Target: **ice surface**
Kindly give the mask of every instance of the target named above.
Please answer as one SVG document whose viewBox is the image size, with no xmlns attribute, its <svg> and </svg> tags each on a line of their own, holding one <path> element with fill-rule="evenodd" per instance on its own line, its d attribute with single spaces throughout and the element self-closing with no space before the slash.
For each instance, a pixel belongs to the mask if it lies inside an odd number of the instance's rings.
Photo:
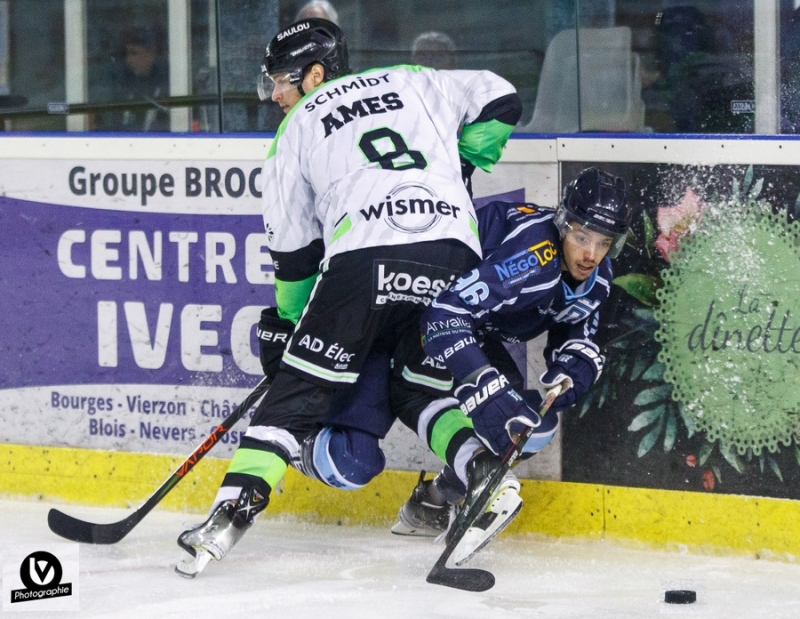
<svg viewBox="0 0 800 619">
<path fill-rule="evenodd" d="M 181 552 L 174 542 L 184 523 L 200 520 L 195 516 L 155 510 L 116 546 L 80 546 L 80 617 L 225 619 L 234 616 L 304 619 L 480 618 L 617 619 L 656 617 L 672 614 L 706 617 L 779 619 L 800 617 L 800 564 L 741 557 L 723 557 L 635 548 L 607 541 L 537 539 L 532 536 L 502 536 L 469 563 L 494 572 L 498 584 L 486 593 L 470 593 L 427 584 L 424 578 L 443 548 L 428 539 L 409 539 L 375 528 L 310 524 L 287 517 L 262 517 L 224 561 L 211 564 L 196 580 L 185 580 L 172 572 Z M 33 552 L 39 544 L 63 541 L 49 531 L 45 520 L 50 503 L 0 500 L 0 558 L 8 546 L 29 545 Z M 698 583 L 698 606 L 666 609 L 661 603 L 663 584 L 671 579 Z M 73 515 L 101 523 L 123 519 L 130 511 L 57 506 Z M 21 617 L 69 617 L 63 613 L 27 612 Z"/>
</svg>

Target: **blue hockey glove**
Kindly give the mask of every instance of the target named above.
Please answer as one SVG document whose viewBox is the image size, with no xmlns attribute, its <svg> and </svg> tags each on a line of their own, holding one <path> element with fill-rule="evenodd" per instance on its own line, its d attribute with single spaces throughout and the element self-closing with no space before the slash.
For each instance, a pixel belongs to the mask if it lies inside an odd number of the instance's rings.
<svg viewBox="0 0 800 619">
<path fill-rule="evenodd" d="M 553 352 L 553 360 L 548 365 L 548 370 L 540 376 L 540 381 L 543 386 L 548 389 L 561 384 L 561 393 L 552 404 L 552 409 L 556 410 L 572 406 L 586 394 L 593 383 L 601 374 L 603 367 L 604 359 L 596 345 L 589 341 L 572 340 L 567 342 L 559 349 Z"/>
<path fill-rule="evenodd" d="M 541 422 L 539 415 L 528 406 L 525 401 L 510 385 L 507 378 L 491 366 L 482 372 L 473 383 L 464 383 L 456 389 L 454 394 L 461 404 L 462 411 L 472 420 L 474 429 L 479 438 L 496 454 L 502 456 L 508 452 L 513 445 L 511 434 L 520 434 L 523 425 L 536 428 Z"/>
<path fill-rule="evenodd" d="M 273 379 L 278 371 L 283 354 L 294 329 L 294 324 L 290 321 L 279 317 L 276 307 L 269 307 L 262 310 L 260 321 L 257 327 L 257 335 L 259 343 L 259 352 L 261 364 L 265 375 Z"/>
</svg>

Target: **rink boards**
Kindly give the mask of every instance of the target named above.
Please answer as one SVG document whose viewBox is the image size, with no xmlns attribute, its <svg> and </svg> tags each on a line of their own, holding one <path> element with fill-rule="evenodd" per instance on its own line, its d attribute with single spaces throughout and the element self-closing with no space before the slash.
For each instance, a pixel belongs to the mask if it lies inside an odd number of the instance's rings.
<svg viewBox="0 0 800 619">
<path fill-rule="evenodd" d="M 640 542 L 648 546 L 715 554 L 751 554 L 763 559 L 795 561 L 800 552 L 800 537 L 794 524 L 800 516 L 799 502 L 780 499 L 609 486 L 591 484 L 523 479 L 521 494 L 525 508 L 509 527 L 508 532 L 572 538 L 605 538 Z M 1 447 L 0 485 L 3 495 L 12 498 L 29 497 L 61 507 L 73 504 L 137 508 L 183 461 L 182 457 L 12 445 Z M 348 492 L 332 489 L 288 469 L 279 493 L 271 496 L 269 512 L 294 515 L 313 522 L 374 525 L 388 528 L 394 523 L 397 512 L 415 484 L 418 472 L 386 470 L 362 490 Z M 199 514 L 205 513 L 227 468 L 228 460 L 207 457 L 164 499 L 162 508 Z"/>
<path fill-rule="evenodd" d="M 12 288 L 1 308 L 10 324 L 0 342 L 5 377 L 0 385 L 0 422 L 4 456 L 0 474 L 0 492 L 49 500 L 115 506 L 135 505 L 146 498 L 255 384 L 260 370 L 252 330 L 262 306 L 272 303 L 272 270 L 260 216 L 260 163 L 271 141 L 253 137 L 223 138 L 155 137 L 0 137 L 0 204 L 6 237 L 0 241 L 2 286 Z M 559 536 L 606 535 L 655 543 L 791 555 L 798 553 L 800 537 L 787 530 L 800 505 L 771 490 L 760 498 L 758 483 L 750 491 L 725 494 L 726 486 L 717 481 L 717 493 L 707 495 L 695 484 L 688 492 L 605 483 L 577 483 L 571 472 L 569 448 L 559 437 L 549 449 L 519 470 L 525 478 L 526 508 L 512 530 Z M 524 200 L 552 206 L 559 200 L 562 169 L 584 163 L 705 166 L 745 165 L 792 166 L 800 159 L 800 143 L 787 139 L 688 139 L 641 136 L 553 137 L 511 139 L 501 164 L 489 176 L 479 171 L 474 180 L 476 197 L 524 195 Z M 413 485 L 416 469 L 437 467 L 410 433 L 394 432 L 384 442 L 390 469 L 355 497 L 308 481 L 289 471 L 285 493 L 274 498 L 274 509 L 335 520 L 389 522 Z M 227 461 L 210 457 L 163 502 L 168 508 L 202 512 L 210 502 Z M 247 423 L 238 425 L 213 454 L 230 458 Z M 541 342 L 529 345 L 529 380 L 539 372 Z M 791 482 L 792 472 L 783 468 L 782 476 Z"/>
</svg>

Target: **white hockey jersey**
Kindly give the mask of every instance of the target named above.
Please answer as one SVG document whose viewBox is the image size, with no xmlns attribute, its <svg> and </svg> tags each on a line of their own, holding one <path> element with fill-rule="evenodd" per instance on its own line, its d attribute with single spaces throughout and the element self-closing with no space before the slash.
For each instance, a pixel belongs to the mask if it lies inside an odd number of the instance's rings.
<svg viewBox="0 0 800 619">
<path fill-rule="evenodd" d="M 481 254 L 474 211 L 460 173 L 458 129 L 476 120 L 487 103 L 516 92 L 510 83 L 489 71 L 438 71 L 415 66 L 401 66 L 368 71 L 327 82 L 303 98 L 288 114 L 278 131 L 264 165 L 262 211 L 270 249 L 276 252 L 294 252 L 321 238 L 324 242 L 325 258 L 364 247 L 405 244 L 444 239 L 457 239 Z M 497 157 L 511 130 L 495 139 Z M 481 139 L 493 139 L 490 125 Z"/>
</svg>

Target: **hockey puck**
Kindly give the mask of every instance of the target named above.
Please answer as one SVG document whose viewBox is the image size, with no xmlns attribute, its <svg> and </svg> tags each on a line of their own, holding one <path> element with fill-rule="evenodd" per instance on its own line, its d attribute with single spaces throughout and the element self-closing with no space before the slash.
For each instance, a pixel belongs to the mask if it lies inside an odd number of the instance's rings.
<svg viewBox="0 0 800 619">
<path fill-rule="evenodd" d="M 697 597 L 695 590 L 669 590 L 665 592 L 664 602 L 671 604 L 691 604 L 695 602 Z"/>
</svg>

